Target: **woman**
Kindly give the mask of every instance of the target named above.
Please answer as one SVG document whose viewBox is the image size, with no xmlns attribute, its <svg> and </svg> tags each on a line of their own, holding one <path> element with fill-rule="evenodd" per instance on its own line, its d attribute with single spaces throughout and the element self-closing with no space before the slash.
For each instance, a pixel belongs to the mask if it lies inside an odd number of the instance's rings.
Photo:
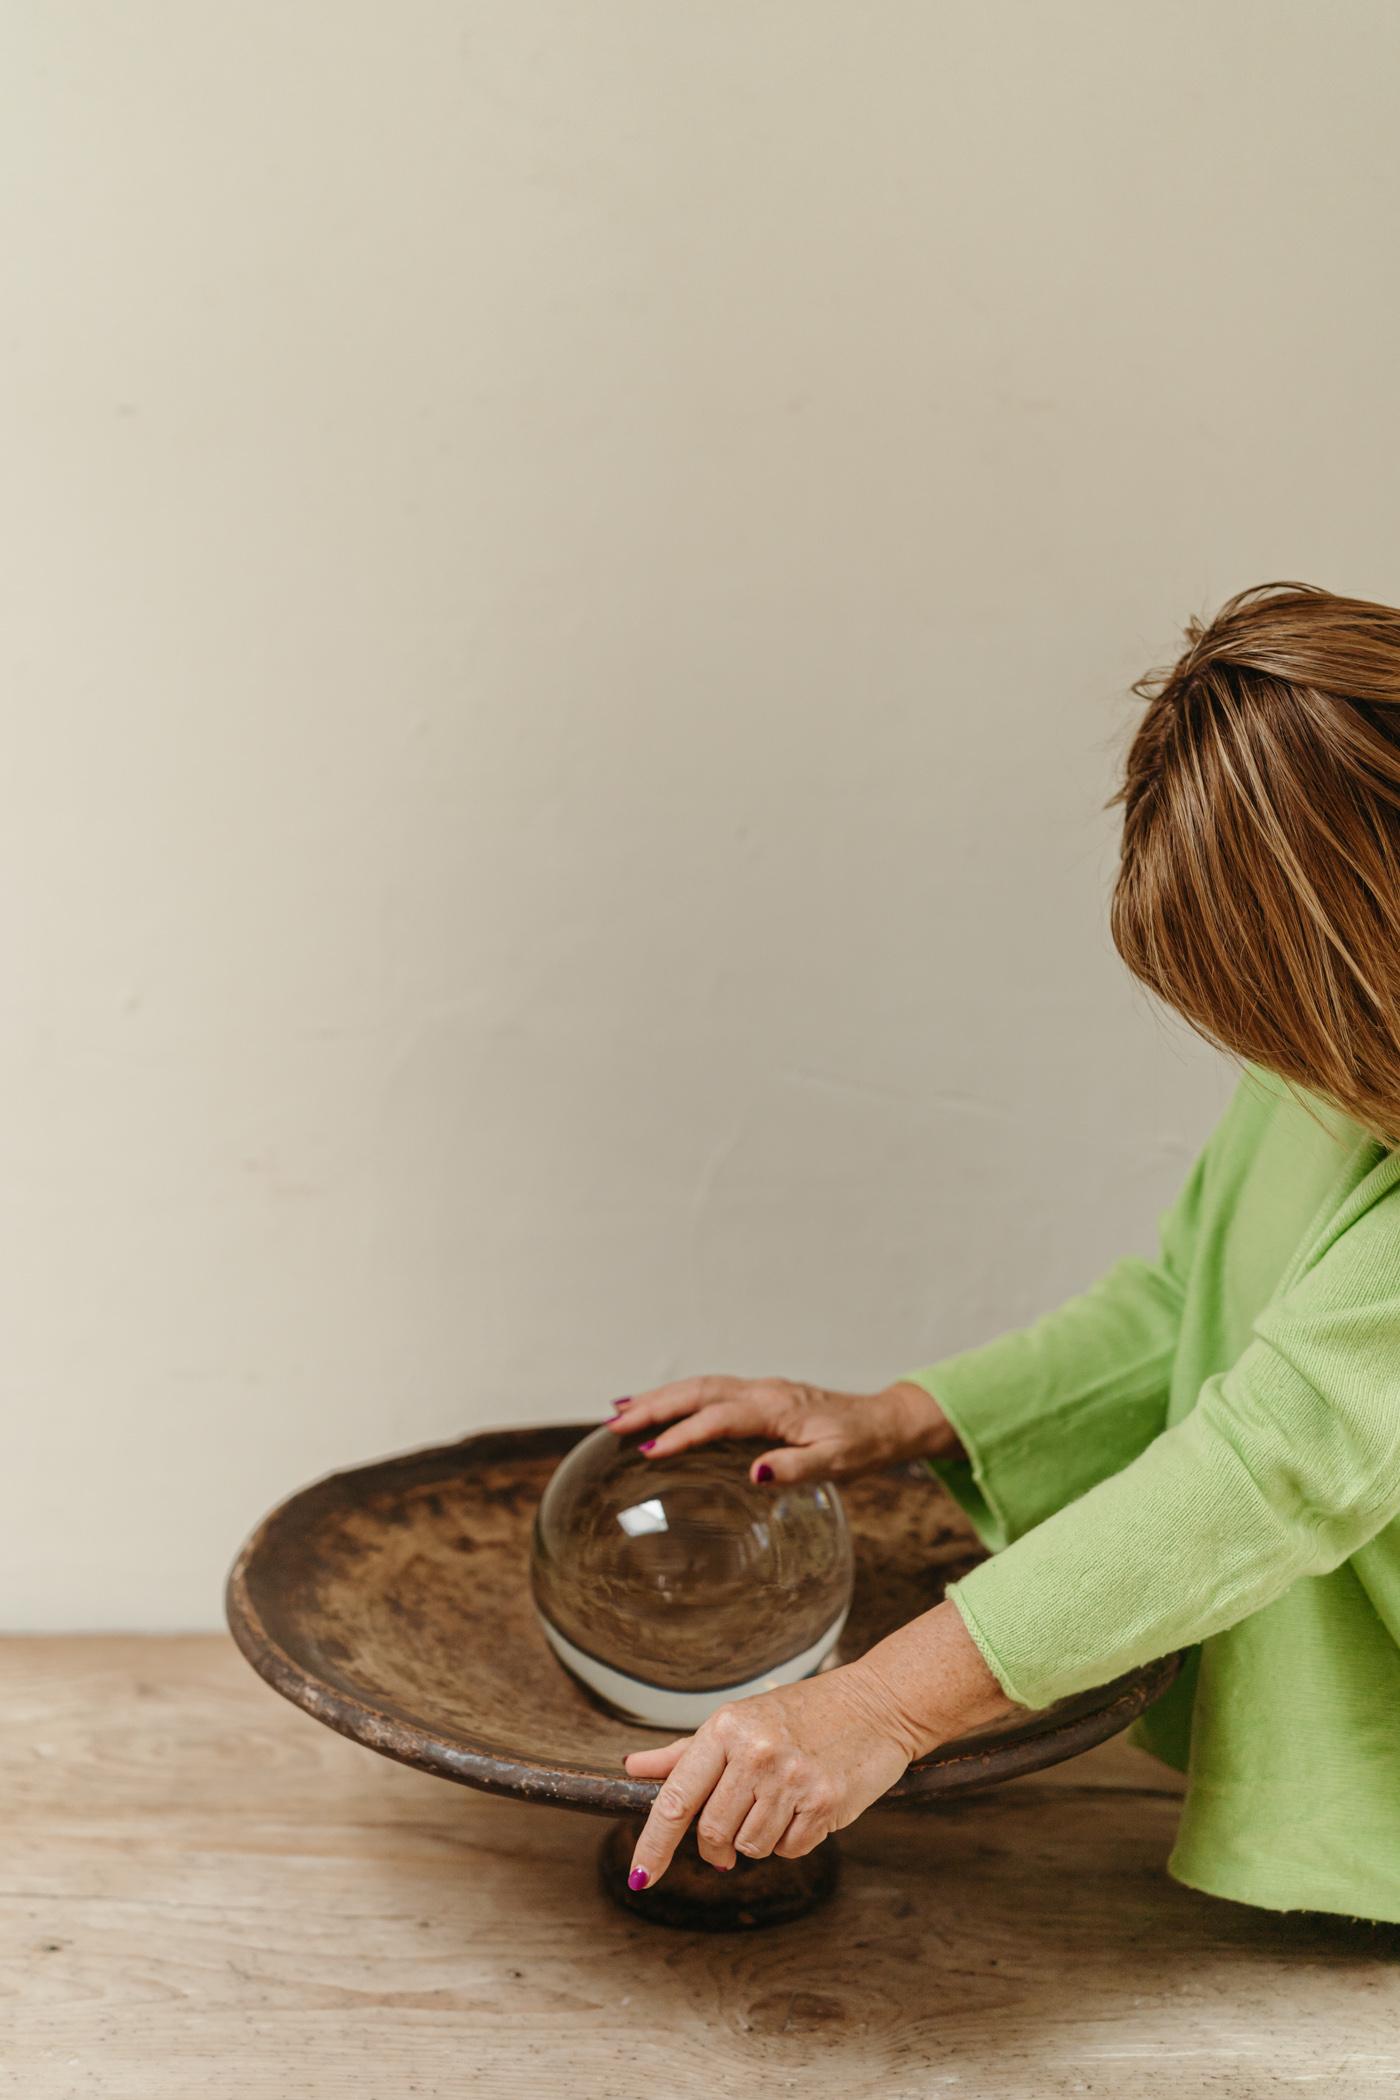
<svg viewBox="0 0 1400 2100">
<path fill-rule="evenodd" d="M 773 1447 L 753 1466 L 756 1481 L 837 1478 L 921 1456 L 956 1495 L 992 1553 L 939 1603 L 847 1666 L 719 1710 L 691 1737 L 626 1759 L 632 1777 L 664 1780 L 632 1860 L 631 1886 L 654 1885 L 693 1819 L 701 1856 L 726 1869 L 737 1854 L 800 1856 L 873 1803 L 917 1755 L 1001 1716 L 1040 1707 L 1181 1647 L 1189 1664 L 1133 1735 L 1190 1779 L 1169 1872 L 1190 1886 L 1247 1903 L 1400 1920 L 1400 1057 L 1400 610 L 1292 583 L 1237 593 L 1207 627 L 1192 621 L 1176 666 L 1133 687 L 1149 703 L 1128 755 L 1112 928 L 1119 953 L 1142 982 L 1245 1067 L 1233 1099 L 1163 1224 L 1157 1260 L 1124 1259 L 1094 1287 L 1027 1329 L 906 1374 L 876 1394 L 833 1393 L 779 1379 L 691 1378 L 618 1402 L 613 1428 L 665 1456 L 717 1437 L 762 1435 Z"/>
</svg>

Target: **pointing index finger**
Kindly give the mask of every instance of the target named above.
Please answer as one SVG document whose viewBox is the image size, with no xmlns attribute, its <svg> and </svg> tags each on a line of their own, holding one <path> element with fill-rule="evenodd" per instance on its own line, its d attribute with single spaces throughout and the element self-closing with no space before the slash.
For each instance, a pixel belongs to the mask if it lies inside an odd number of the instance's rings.
<svg viewBox="0 0 1400 2100">
<path fill-rule="evenodd" d="M 692 1739 L 658 1793 L 636 1845 L 628 1877 L 629 1889 L 638 1890 L 655 1884 L 666 1871 L 690 1823 L 711 1794 L 726 1765 L 726 1751 L 718 1738 L 703 1732 Z"/>
</svg>

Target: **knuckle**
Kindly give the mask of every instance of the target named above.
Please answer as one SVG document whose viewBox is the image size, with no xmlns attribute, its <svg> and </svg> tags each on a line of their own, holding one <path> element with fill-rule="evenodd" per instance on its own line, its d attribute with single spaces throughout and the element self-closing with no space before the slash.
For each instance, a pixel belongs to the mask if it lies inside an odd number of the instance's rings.
<svg viewBox="0 0 1400 2100">
<path fill-rule="evenodd" d="M 697 1839 L 701 1846 L 722 1847 L 728 1843 L 727 1834 L 719 1825 L 702 1819 L 697 1828 Z"/>
<path fill-rule="evenodd" d="M 688 1819 L 688 1810 L 684 1797 L 680 1791 L 666 1783 L 660 1789 L 653 1805 L 652 1814 L 664 1823 L 685 1823 Z"/>
</svg>

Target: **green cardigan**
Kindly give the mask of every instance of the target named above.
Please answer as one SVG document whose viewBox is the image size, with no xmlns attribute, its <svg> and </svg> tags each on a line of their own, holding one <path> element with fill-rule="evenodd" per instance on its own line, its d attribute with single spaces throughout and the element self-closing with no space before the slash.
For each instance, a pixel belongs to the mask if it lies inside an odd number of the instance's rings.
<svg viewBox="0 0 1400 2100">
<path fill-rule="evenodd" d="M 1026 1329 L 904 1375 L 927 1387 L 956 1426 L 968 1459 L 934 1463 L 993 1554 L 948 1591 L 990 1667 L 1010 1697 L 1034 1709 L 1172 1650 L 1189 1648 L 1187 1669 L 1132 1733 L 1190 1779 L 1169 1872 L 1192 1887 L 1262 1907 L 1316 1909 L 1400 1922 L 1400 1157 L 1338 1114 L 1251 1067 L 1162 1226 L 1158 1260 L 1124 1259 L 1094 1287 Z"/>
</svg>

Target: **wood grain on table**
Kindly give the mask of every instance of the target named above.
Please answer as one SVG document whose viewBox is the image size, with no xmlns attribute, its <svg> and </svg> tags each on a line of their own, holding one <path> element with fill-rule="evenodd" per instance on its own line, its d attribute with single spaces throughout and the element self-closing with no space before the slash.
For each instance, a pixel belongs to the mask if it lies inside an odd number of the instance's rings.
<svg viewBox="0 0 1400 2100">
<path fill-rule="evenodd" d="M 597 1889 L 593 1863 L 603 1822 L 482 1796 L 377 1759 L 277 1701 L 221 1637 L 14 1639 L 0 1643 L 4 1825 L 0 1894 L 0 2091 L 30 2100 L 321 2100 L 327 2095 L 648 2100 L 795 2094 L 878 2100 L 964 2094 L 1007 2100 L 1058 2095 L 1393 2096 L 1400 2076 L 1400 1929 L 1254 1911 L 1178 1888 L 1165 1875 L 1180 1783 L 1146 1755 L 1114 1742 L 1047 1773 L 928 1812 L 873 1813 L 844 1835 L 844 1887 L 821 1914 L 769 1933 L 726 1937 L 673 1933 L 630 1920 Z"/>
</svg>

